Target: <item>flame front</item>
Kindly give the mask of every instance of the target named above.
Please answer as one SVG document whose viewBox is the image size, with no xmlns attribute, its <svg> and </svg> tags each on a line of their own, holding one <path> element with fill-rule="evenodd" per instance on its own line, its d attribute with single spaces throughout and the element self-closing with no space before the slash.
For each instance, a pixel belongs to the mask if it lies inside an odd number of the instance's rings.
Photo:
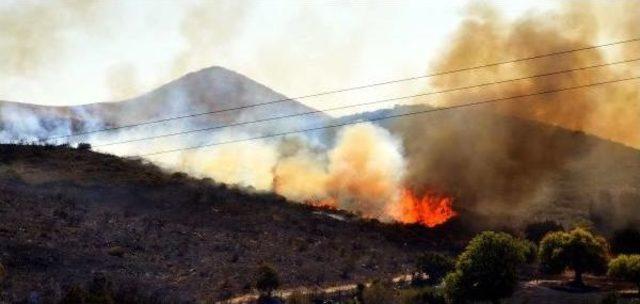
<svg viewBox="0 0 640 304">
<path fill-rule="evenodd" d="M 401 222 L 406 223 L 416 223 L 431 227 L 444 223 L 458 214 L 453 210 L 453 198 L 439 194 L 427 193 L 421 197 L 416 196 L 410 189 L 403 189 L 400 196 L 399 203 L 399 209 L 396 213 L 396 219 Z"/>
</svg>

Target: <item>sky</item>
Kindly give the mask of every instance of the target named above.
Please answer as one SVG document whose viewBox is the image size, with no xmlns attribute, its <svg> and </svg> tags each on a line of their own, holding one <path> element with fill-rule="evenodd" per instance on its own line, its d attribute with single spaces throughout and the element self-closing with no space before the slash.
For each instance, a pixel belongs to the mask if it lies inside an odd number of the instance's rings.
<svg viewBox="0 0 640 304">
<path fill-rule="evenodd" d="M 299 1 L 295 0 L 251 1 L 144 0 L 112 1 L 55 0 L 47 1 L 21 0 L 0 0 L 0 100 L 60 106 L 119 100 L 137 96 L 190 72 L 217 65 L 239 72 L 290 97 L 376 82 L 425 74 L 429 71 L 430 63 L 447 44 L 447 39 L 463 19 L 471 1 Z M 558 3 L 553 1 L 488 1 L 509 19 L 536 11 L 552 10 Z M 390 87 L 364 94 L 361 98 L 394 96 L 400 91 L 421 88 L 424 82 L 397 87 Z M 324 101 L 320 98 L 302 101 L 316 107 Z M 338 96 L 336 100 L 353 96 Z"/>
</svg>

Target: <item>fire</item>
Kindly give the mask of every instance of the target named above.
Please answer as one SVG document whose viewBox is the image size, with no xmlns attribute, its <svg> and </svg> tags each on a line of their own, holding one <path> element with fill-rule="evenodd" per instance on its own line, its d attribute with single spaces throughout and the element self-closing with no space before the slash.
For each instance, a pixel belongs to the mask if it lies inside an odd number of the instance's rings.
<svg viewBox="0 0 640 304">
<path fill-rule="evenodd" d="M 444 223 L 458 214 L 452 208 L 453 198 L 444 195 L 428 193 L 421 197 L 416 196 L 410 189 L 403 189 L 399 201 L 399 208 L 396 219 L 404 223 L 419 223 L 426 226 L 431 227 Z"/>
</svg>

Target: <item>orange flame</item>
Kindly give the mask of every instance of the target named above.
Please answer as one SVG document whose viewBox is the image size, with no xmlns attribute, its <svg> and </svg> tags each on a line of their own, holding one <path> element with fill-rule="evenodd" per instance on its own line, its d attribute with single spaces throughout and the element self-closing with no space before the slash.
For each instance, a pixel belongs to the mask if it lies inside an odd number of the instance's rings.
<svg viewBox="0 0 640 304">
<path fill-rule="evenodd" d="M 398 215 L 397 220 L 404 223 L 418 223 L 429 227 L 433 227 L 446 222 L 446 221 L 458 214 L 453 210 L 453 199 L 450 197 L 438 194 L 433 194 L 427 193 L 421 198 L 417 197 L 410 189 L 403 189 L 401 195 L 399 205 L 400 209 Z"/>
</svg>

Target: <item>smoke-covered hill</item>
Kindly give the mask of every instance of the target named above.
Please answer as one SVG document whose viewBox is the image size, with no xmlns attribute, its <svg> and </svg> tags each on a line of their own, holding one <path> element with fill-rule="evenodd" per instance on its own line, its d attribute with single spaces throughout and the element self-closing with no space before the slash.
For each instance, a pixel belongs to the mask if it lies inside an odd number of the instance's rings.
<svg viewBox="0 0 640 304">
<path fill-rule="evenodd" d="M 457 199 L 456 208 L 470 210 L 486 216 L 488 221 L 481 224 L 490 226 L 519 225 L 528 221 L 550 219 L 558 220 L 569 224 L 577 220 L 591 221 L 605 231 L 613 228 L 640 223 L 640 213 L 636 210 L 640 201 L 640 151 L 630 147 L 581 132 L 534 121 L 497 113 L 494 108 L 484 107 L 410 115 L 395 119 L 381 120 L 376 123 L 390 131 L 392 135 L 401 139 L 408 170 L 406 178 L 408 184 L 419 191 L 425 187 L 438 189 L 449 193 Z M 392 115 L 433 110 L 425 105 L 414 105 L 376 111 L 340 118 L 341 123 L 370 120 Z"/>
<path fill-rule="evenodd" d="M 79 106 L 59 107 L 42 106 L 22 103 L 0 101 L 0 139 L 5 141 L 20 139 L 32 140 L 63 136 L 67 134 L 141 123 L 190 114 L 217 111 L 233 108 L 243 108 L 238 110 L 199 116 L 135 128 L 128 128 L 112 132 L 93 134 L 89 137 L 69 138 L 73 141 L 99 141 L 110 142 L 118 140 L 136 138 L 172 132 L 254 120 L 260 118 L 313 111 L 314 110 L 294 100 L 289 100 L 284 96 L 240 74 L 221 67 L 210 67 L 184 76 L 139 97 L 115 102 L 93 103 Z M 327 119 L 326 115 L 318 113 L 295 118 L 266 123 L 250 125 L 234 129 L 234 133 L 261 133 L 266 128 L 301 128 L 321 124 Z M 284 101 L 256 107 L 250 106 L 279 100 Z M 180 141 L 194 142 L 198 139 L 186 140 L 181 137 Z M 203 137 L 203 133 L 197 133 L 193 137 Z M 143 148 L 148 143 L 142 143 Z"/>
<path fill-rule="evenodd" d="M 461 235 L 453 230 L 455 222 L 434 230 L 419 226 L 401 226 L 361 220 L 348 214 L 319 209 L 288 201 L 275 194 L 249 192 L 205 179 L 195 179 L 179 173 L 169 174 L 148 163 L 68 147 L 0 145 L 0 260 L 8 274 L 1 283 L 0 302 L 20 301 L 33 294 L 46 302 L 60 298 L 72 285 L 89 283 L 96 273 L 104 273 L 119 291 L 132 293 L 131 288 L 139 287 L 142 294 L 157 296 L 165 302 L 171 299 L 204 301 L 215 300 L 250 291 L 255 269 L 261 262 L 272 264 L 279 272 L 285 286 L 310 286 L 362 281 L 366 278 L 385 277 L 407 272 L 413 267 L 416 255 L 427 249 L 451 247 L 450 238 Z"/>
</svg>

